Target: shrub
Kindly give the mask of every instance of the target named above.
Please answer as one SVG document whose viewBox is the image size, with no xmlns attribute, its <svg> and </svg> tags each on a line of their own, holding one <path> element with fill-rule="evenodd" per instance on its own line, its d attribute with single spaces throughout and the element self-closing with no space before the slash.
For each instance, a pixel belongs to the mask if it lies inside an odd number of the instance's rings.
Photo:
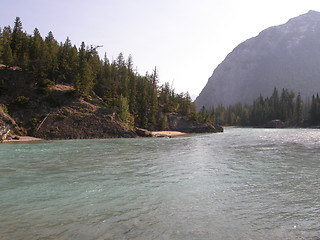
<svg viewBox="0 0 320 240">
<path fill-rule="evenodd" d="M 9 114 L 8 108 L 7 107 L 3 105 L 4 106 L 0 106 L 0 107 L 5 114 Z"/>
<path fill-rule="evenodd" d="M 43 79 L 38 82 L 38 87 L 37 91 L 42 94 L 46 94 L 50 92 L 50 87 L 55 85 L 56 84 L 52 81 L 48 79 Z"/>
<path fill-rule="evenodd" d="M 18 106 L 22 107 L 27 105 L 30 101 L 31 100 L 27 97 L 23 96 L 19 96 L 15 99 L 14 104 L 16 104 Z"/>
</svg>

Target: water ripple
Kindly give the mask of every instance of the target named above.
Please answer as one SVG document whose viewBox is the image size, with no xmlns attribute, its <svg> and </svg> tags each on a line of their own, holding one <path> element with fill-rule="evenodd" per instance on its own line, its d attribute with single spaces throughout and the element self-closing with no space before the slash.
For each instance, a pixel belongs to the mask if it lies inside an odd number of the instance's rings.
<svg viewBox="0 0 320 240">
<path fill-rule="evenodd" d="M 242 239 L 308 239 L 319 234 L 320 194 L 319 166 L 320 140 L 320 131 L 311 129 L 228 129 L 222 134 L 207 134 L 171 139 L 120 139 L 96 140 L 57 141 L 32 144 L 0 145 L 0 238 L 5 240 L 12 239 L 105 239 Z"/>
</svg>

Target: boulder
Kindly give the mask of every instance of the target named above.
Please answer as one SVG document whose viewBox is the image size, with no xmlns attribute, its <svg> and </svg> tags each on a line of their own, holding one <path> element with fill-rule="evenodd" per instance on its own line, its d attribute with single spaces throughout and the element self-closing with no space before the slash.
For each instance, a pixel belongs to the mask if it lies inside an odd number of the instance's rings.
<svg viewBox="0 0 320 240">
<path fill-rule="evenodd" d="M 270 121 L 267 123 L 261 126 L 261 127 L 268 128 L 283 128 L 287 127 L 287 124 L 282 121 L 277 119 L 278 120 L 274 120 Z"/>
<path fill-rule="evenodd" d="M 152 133 L 148 130 L 146 129 L 139 128 L 137 127 L 135 131 L 138 136 L 141 137 L 153 137 Z"/>
</svg>

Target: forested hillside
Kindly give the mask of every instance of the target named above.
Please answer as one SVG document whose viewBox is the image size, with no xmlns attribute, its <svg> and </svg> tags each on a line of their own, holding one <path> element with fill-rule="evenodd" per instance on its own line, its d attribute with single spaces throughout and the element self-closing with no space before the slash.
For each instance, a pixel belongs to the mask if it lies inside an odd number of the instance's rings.
<svg viewBox="0 0 320 240">
<path fill-rule="evenodd" d="M 301 95 L 287 89 L 283 89 L 280 93 L 277 88 L 274 88 L 273 94 L 269 97 L 264 97 L 260 95 L 252 104 L 242 104 L 240 103 L 226 107 L 220 105 L 210 110 L 206 116 L 211 120 L 223 125 L 250 126 L 275 127 L 299 127 L 316 126 L 320 125 L 320 99 L 319 94 L 311 96 L 313 98 L 307 98 L 303 102 Z"/>
<path fill-rule="evenodd" d="M 15 110 L 17 105 L 26 107 L 38 101 L 42 96 L 46 95 L 45 101 L 49 100 L 59 107 L 66 104 L 64 100 L 81 99 L 97 105 L 102 106 L 117 114 L 122 124 L 130 128 L 139 127 L 154 130 L 162 130 L 169 129 L 169 113 L 175 113 L 198 122 L 204 122 L 203 116 L 198 114 L 194 105 L 188 93 L 177 94 L 169 83 L 160 86 L 156 67 L 149 73 L 142 75 L 136 72 L 131 55 L 126 60 L 121 52 L 113 62 L 107 58 L 107 53 L 102 60 L 97 51 L 100 46 L 86 45 L 83 41 L 80 47 L 74 46 L 69 38 L 59 43 L 50 31 L 46 37 L 42 37 L 38 29 L 34 29 L 33 34 L 30 35 L 23 31 L 22 22 L 17 16 L 13 28 L 7 26 L 0 30 L 0 68 L 4 71 L 18 71 L 25 74 L 25 81 L 29 83 L 22 88 L 31 86 L 30 91 L 36 87 L 37 96 L 27 96 L 23 95 L 15 96 L 15 99 L 8 100 L 8 93 L 13 91 L 14 85 L 9 84 L 10 80 L 7 73 L 0 76 L 0 98 L 7 99 L 5 103 L 10 114 Z M 61 97 L 54 96 L 52 91 L 57 85 L 64 86 L 69 89 L 68 93 L 61 104 Z M 19 94 L 28 94 L 23 92 Z"/>
</svg>

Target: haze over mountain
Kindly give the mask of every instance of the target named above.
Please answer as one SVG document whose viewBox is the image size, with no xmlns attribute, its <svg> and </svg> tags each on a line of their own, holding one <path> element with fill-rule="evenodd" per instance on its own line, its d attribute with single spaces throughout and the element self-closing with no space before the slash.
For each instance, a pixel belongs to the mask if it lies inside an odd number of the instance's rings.
<svg viewBox="0 0 320 240">
<path fill-rule="evenodd" d="M 275 87 L 280 91 L 283 87 L 301 94 L 302 97 L 310 97 L 320 91 L 320 13 L 315 11 L 310 11 L 307 13 L 291 19 L 286 23 L 282 25 L 271 27 L 263 31 L 257 36 L 247 40 L 236 47 L 215 70 L 202 91 L 195 101 L 198 109 L 204 106 L 208 109 L 214 106 L 222 105 L 226 106 L 238 103 L 250 103 L 260 95 L 267 97 L 271 95 Z"/>
</svg>

